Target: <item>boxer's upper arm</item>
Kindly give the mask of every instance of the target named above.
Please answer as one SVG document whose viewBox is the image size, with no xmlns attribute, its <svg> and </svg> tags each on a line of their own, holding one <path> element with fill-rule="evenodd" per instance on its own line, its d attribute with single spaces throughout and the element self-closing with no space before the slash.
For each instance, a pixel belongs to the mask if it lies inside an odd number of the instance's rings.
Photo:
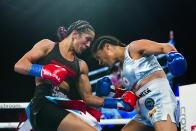
<svg viewBox="0 0 196 131">
<path fill-rule="evenodd" d="M 80 72 L 79 83 L 80 93 L 84 99 L 85 98 L 89 96 L 87 95 L 92 95 L 92 91 L 88 75 L 88 67 L 85 61 L 81 60 L 80 60 L 79 64 L 80 62 Z"/>
<path fill-rule="evenodd" d="M 81 74 L 79 78 L 79 87 L 80 93 L 83 99 L 86 103 L 87 104 L 93 106 L 99 107 L 103 105 L 103 103 L 104 99 L 99 97 L 95 96 L 92 95 L 92 90 L 89 79 L 88 74 L 88 67 L 86 63 L 87 62 L 85 62 L 81 60 L 80 63 Z"/>
<path fill-rule="evenodd" d="M 25 54 L 15 65 L 14 68 L 15 71 L 22 74 L 28 74 L 28 71 L 32 63 L 36 62 L 38 60 L 46 55 L 47 55 L 47 54 L 52 48 L 53 45 L 54 47 L 54 42 L 51 41 L 47 39 L 43 39 L 45 40 L 42 40 L 35 44 L 32 49 Z"/>
<path fill-rule="evenodd" d="M 130 53 L 132 51 L 136 52 L 134 53 L 140 55 L 140 57 L 143 56 L 155 54 L 162 54 L 166 53 L 171 50 L 176 50 L 173 46 L 168 44 L 169 43 L 159 43 L 154 41 L 148 40 L 142 39 L 144 40 L 141 40 L 133 41 L 131 45 L 130 43 L 130 47 L 129 49 Z"/>
<path fill-rule="evenodd" d="M 30 62 L 34 62 L 38 60 L 46 55 L 47 55 L 51 48 L 51 46 L 55 45 L 52 43 L 55 43 L 47 39 L 45 39 L 38 42 L 38 43 L 33 46 L 34 47 L 23 56 L 24 58 L 29 60 Z"/>
</svg>

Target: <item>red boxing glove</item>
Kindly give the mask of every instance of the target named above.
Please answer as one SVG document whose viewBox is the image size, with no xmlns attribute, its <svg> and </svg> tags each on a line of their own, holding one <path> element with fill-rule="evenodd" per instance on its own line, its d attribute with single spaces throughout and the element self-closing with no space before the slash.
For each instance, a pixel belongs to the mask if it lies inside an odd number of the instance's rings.
<svg viewBox="0 0 196 131">
<path fill-rule="evenodd" d="M 52 64 L 47 64 L 49 65 L 44 65 L 42 68 L 41 73 L 41 77 L 47 79 L 51 80 L 54 85 L 59 85 L 68 75 L 68 71 L 64 68 L 58 65 Z"/>
<path fill-rule="evenodd" d="M 125 89 L 119 88 L 115 88 L 115 93 L 114 98 L 118 98 L 122 96 L 127 90 Z"/>
<path fill-rule="evenodd" d="M 136 104 L 137 97 L 136 96 L 132 91 L 126 91 L 122 96 L 122 103 L 121 101 L 122 107 L 120 109 L 128 111 L 132 111 L 134 108 L 134 107 Z"/>
</svg>

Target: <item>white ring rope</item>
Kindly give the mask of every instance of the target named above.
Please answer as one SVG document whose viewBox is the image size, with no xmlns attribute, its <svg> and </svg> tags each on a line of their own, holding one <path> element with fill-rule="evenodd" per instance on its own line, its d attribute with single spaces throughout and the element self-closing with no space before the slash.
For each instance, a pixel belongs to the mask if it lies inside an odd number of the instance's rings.
<svg viewBox="0 0 196 131">
<path fill-rule="evenodd" d="M 107 125 L 111 124 L 116 125 L 126 124 L 134 118 L 130 118 L 132 119 L 101 119 L 99 123 L 99 124 L 103 125 Z M 26 108 L 26 106 L 30 103 L 26 102 L 21 102 L 23 103 L 0 103 L 0 109 L 20 109 L 24 108 L 22 109 Z M 0 129 L 7 128 L 16 128 L 18 126 L 19 122 L 0 122 Z M 177 100 L 179 100 L 179 97 L 176 97 Z"/>
<path fill-rule="evenodd" d="M 7 128 L 17 128 L 17 127 L 19 123 L 20 122 L 11 122 L 7 123 L 9 122 L 5 123 L 7 122 L 3 122 L 1 123 L 0 124 L 0 129 Z"/>
<path fill-rule="evenodd" d="M 102 119 L 104 120 L 101 119 L 99 123 L 101 125 L 108 125 L 110 124 L 115 125 L 121 125 L 126 124 L 134 118 L 130 119 Z M 19 123 L 20 122 L 4 122 L 0 123 L 0 129 L 7 128 L 17 128 L 17 127 Z"/>
<path fill-rule="evenodd" d="M 90 76 L 95 75 L 99 73 L 107 71 L 109 68 L 110 67 L 104 67 L 90 72 L 87 74 Z"/>
<path fill-rule="evenodd" d="M 0 109 L 17 109 L 26 108 L 29 103 L 27 102 L 21 102 L 19 103 L 0 103 Z"/>
<path fill-rule="evenodd" d="M 22 109 L 26 108 L 29 103 L 27 102 L 20 102 L 22 103 L 19 102 L 17 103 L 0 103 L 0 109 Z M 176 98 L 179 102 L 179 97 L 177 97 Z"/>
</svg>

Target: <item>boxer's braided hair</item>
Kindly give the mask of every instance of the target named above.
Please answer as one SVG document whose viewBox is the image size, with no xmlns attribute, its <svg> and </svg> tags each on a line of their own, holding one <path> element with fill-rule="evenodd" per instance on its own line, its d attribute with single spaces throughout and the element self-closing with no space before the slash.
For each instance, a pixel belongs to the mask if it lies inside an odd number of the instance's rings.
<svg viewBox="0 0 196 131">
<path fill-rule="evenodd" d="M 113 36 L 105 35 L 106 36 L 102 36 L 96 39 L 91 46 L 91 53 L 94 54 L 99 50 L 103 49 L 104 45 L 107 43 L 118 46 L 125 47 L 127 46 L 123 43 L 117 38 Z"/>
<path fill-rule="evenodd" d="M 79 33 L 83 33 L 86 32 L 91 31 L 95 32 L 95 30 L 90 24 L 90 23 L 84 20 L 80 20 L 73 22 L 67 29 L 63 26 L 60 26 L 57 31 L 57 35 L 60 41 L 61 41 L 66 37 L 70 35 L 73 30 L 75 30 Z"/>
</svg>

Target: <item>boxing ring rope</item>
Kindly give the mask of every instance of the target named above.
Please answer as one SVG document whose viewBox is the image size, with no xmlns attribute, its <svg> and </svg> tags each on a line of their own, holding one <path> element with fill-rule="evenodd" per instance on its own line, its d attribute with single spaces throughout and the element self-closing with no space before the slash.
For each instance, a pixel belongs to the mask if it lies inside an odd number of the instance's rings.
<svg viewBox="0 0 196 131">
<path fill-rule="evenodd" d="M 27 102 L 23 102 L 19 103 L 0 103 L 0 109 L 25 109 L 29 103 Z M 132 120 L 133 118 L 129 119 L 101 119 L 99 123 L 99 124 L 104 125 L 112 124 L 114 125 L 118 125 L 125 124 Z M 19 122 L 0 122 L 0 129 L 5 128 L 16 128 L 18 126 Z"/>
<path fill-rule="evenodd" d="M 126 124 L 134 118 L 130 119 L 108 119 L 100 120 L 99 124 L 102 125 L 110 125 L 108 124 L 117 125 L 121 125 Z M 0 129 L 7 128 L 11 128 L 9 129 L 13 128 L 17 128 L 17 127 L 19 123 L 20 122 L 13 122 L 5 123 L 7 122 L 4 122 L 0 123 Z"/>
<path fill-rule="evenodd" d="M 110 69 L 108 68 L 110 67 L 104 67 L 90 72 L 89 72 L 88 76 L 96 75 L 96 74 L 104 72 Z"/>
<path fill-rule="evenodd" d="M 0 109 L 22 109 L 26 108 L 29 103 L 27 102 L 20 102 L 22 103 L 19 102 L 17 103 L 0 103 Z M 179 102 L 179 97 L 177 97 L 176 98 Z"/>
<path fill-rule="evenodd" d="M 130 119 L 102 119 L 104 120 L 101 119 L 99 123 L 101 125 L 110 125 L 108 124 L 117 125 L 121 125 L 126 124 L 134 118 Z M 17 127 L 19 123 L 20 122 L 11 122 L 7 123 L 5 122 L 1 122 L 0 125 L 0 129 L 7 128 L 11 128 L 9 129 L 13 128 L 17 128 Z"/>
<path fill-rule="evenodd" d="M 23 102 L 19 103 L 0 103 L 0 109 L 25 109 L 29 103 L 27 102 Z M 104 125 L 110 125 L 108 124 L 119 125 L 126 124 L 134 118 L 130 118 L 132 119 L 101 119 L 99 123 L 99 124 Z M 18 126 L 19 122 L 0 122 L 0 129 L 7 128 L 16 128 Z M 176 98 L 179 102 L 179 97 L 177 97 Z"/>
<path fill-rule="evenodd" d="M 117 125 L 121 125 L 126 124 L 133 119 L 106 119 L 104 120 L 100 120 L 99 124 L 102 125 L 110 125 L 108 124 Z M 17 127 L 19 123 L 20 122 L 13 122 L 5 123 L 7 122 L 4 122 L 0 123 L 0 129 L 7 128 L 11 128 L 9 129 L 13 128 L 17 128 Z"/>
</svg>

